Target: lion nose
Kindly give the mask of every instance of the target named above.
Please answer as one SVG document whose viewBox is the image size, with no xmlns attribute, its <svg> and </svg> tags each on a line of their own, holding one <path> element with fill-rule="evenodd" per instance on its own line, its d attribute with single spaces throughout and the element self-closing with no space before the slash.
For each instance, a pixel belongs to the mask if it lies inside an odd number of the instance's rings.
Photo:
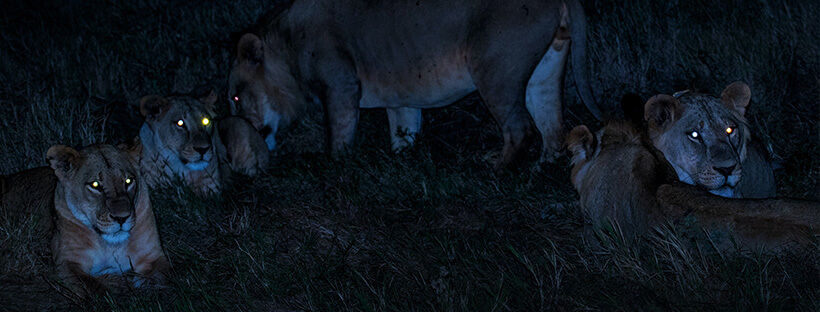
<svg viewBox="0 0 820 312">
<path fill-rule="evenodd" d="M 111 219 L 112 219 L 121 225 L 122 225 L 127 221 L 131 214 L 129 213 L 131 212 L 126 212 L 124 213 L 114 214 L 110 214 Z"/>
<path fill-rule="evenodd" d="M 724 176 L 728 176 L 727 177 L 731 175 L 736 166 L 737 165 L 731 165 L 733 166 L 725 167 L 713 167 L 714 169 L 715 170 Z"/>
<path fill-rule="evenodd" d="M 195 150 L 203 156 L 207 153 L 210 148 L 210 146 L 206 146 L 204 147 L 194 147 Z"/>
</svg>

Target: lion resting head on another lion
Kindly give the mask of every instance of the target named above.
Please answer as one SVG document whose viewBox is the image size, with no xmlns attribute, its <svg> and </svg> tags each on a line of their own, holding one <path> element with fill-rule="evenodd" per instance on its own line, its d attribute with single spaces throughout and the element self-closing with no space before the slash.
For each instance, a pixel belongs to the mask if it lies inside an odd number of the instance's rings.
<svg viewBox="0 0 820 312">
<path fill-rule="evenodd" d="M 628 123 L 612 122 L 594 135 L 586 126 L 577 126 L 570 133 L 567 140 L 569 150 L 573 153 L 572 183 L 581 196 L 580 205 L 594 226 L 599 226 L 609 220 L 619 224 L 625 234 L 645 234 L 654 227 L 661 225 L 667 220 L 678 220 L 691 215 L 708 231 L 731 231 L 741 246 L 755 248 L 761 246 L 775 249 L 793 242 L 810 243 L 820 228 L 820 203 L 806 200 L 772 198 L 768 199 L 737 199 L 720 197 L 693 186 L 680 183 L 673 168 L 659 150 L 655 148 L 648 137 Z"/>
<path fill-rule="evenodd" d="M 735 82 L 726 87 L 719 98 L 710 95 L 684 91 L 673 96 L 662 94 L 654 96 L 646 102 L 644 113 L 649 135 L 655 147 L 662 151 L 677 173 L 681 181 L 704 188 L 712 193 L 726 197 L 752 197 L 759 198 L 775 196 L 775 185 L 771 167 L 762 149 L 750 141 L 751 135 L 744 115 L 748 109 L 751 96 L 750 89 L 744 82 Z"/>
<path fill-rule="evenodd" d="M 76 289 L 83 290 L 87 293 L 99 293 L 107 288 L 96 276 L 110 274 L 136 273 L 132 281 L 136 287 L 162 282 L 170 266 L 161 247 L 146 183 L 139 176 L 133 160 L 123 151 L 109 145 L 94 145 L 78 150 L 62 145 L 54 145 L 47 151 L 47 159 L 58 181 L 54 192 L 55 230 L 52 240 L 52 254 L 60 277 Z"/>
</svg>

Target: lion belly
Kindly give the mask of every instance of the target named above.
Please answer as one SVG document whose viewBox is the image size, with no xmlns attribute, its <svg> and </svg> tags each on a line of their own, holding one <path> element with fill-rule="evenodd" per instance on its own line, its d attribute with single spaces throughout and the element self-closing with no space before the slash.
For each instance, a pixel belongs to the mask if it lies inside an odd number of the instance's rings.
<svg viewBox="0 0 820 312">
<path fill-rule="evenodd" d="M 414 70 L 410 70 L 404 75 L 400 75 L 378 79 L 360 79 L 362 94 L 359 107 L 364 108 L 395 108 L 399 107 L 428 108 L 442 107 L 450 104 L 476 90 L 471 78 L 465 67 L 457 64 L 442 62 L 430 62 L 430 64 Z"/>
</svg>

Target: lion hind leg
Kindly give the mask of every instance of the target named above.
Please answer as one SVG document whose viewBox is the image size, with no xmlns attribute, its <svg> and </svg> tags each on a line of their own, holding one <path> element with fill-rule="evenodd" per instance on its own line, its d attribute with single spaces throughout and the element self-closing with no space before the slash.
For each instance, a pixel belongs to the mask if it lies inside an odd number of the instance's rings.
<svg viewBox="0 0 820 312">
<path fill-rule="evenodd" d="M 564 70 L 569 49 L 566 45 L 560 46 L 552 45 L 541 59 L 530 78 L 526 90 L 526 107 L 541 135 L 542 144 L 539 162 L 552 162 L 561 155 L 561 151 L 563 144 L 564 132 L 562 120 L 562 100 Z"/>
<path fill-rule="evenodd" d="M 413 145 L 417 135 L 420 133 L 421 129 L 422 118 L 421 109 L 415 108 L 399 107 L 401 108 L 386 108 L 388 118 L 391 140 L 391 146 L 394 151 L 399 151 L 404 148 L 409 147 Z"/>
</svg>

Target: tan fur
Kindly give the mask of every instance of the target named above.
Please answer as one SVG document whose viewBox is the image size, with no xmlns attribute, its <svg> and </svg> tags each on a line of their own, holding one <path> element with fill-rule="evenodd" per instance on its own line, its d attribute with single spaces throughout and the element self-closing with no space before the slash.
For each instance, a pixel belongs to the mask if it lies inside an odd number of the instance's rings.
<svg viewBox="0 0 820 312">
<path fill-rule="evenodd" d="M 234 116 L 230 116 L 219 120 L 218 126 L 219 130 L 219 135 L 226 150 L 226 158 L 220 162 L 220 165 L 227 165 L 232 171 L 243 173 L 250 176 L 254 176 L 260 173 L 266 169 L 269 161 L 269 154 L 264 140 L 256 131 L 252 125 L 242 118 Z"/>
<path fill-rule="evenodd" d="M 594 226 L 600 226 L 608 222 L 615 222 L 629 236 L 645 233 L 662 219 L 655 197 L 655 191 L 658 185 L 676 180 L 674 171 L 665 160 L 662 154 L 653 148 L 649 140 L 628 123 L 611 122 L 594 136 L 585 126 L 578 126 L 572 130 L 567 140 L 569 150 L 573 153 L 572 183 L 580 195 L 580 204 L 586 215 Z"/>
<path fill-rule="evenodd" d="M 262 135 L 270 150 L 275 149 L 278 129 L 306 109 L 320 109 L 307 104 L 315 98 L 325 106 L 329 150 L 338 153 L 354 142 L 360 108 L 387 108 L 393 146 L 396 150 L 412 142 L 412 136 L 420 131 L 421 109 L 446 106 L 476 90 L 502 129 L 504 146 L 495 168 L 513 161 L 528 144 L 533 119 L 542 139 L 541 160 L 551 161 L 561 147 L 564 136 L 561 93 L 565 63 L 571 52 L 576 84 L 584 102 L 593 114 L 600 119 L 601 113 L 593 102 L 586 77 L 586 23 L 582 8 L 578 0 L 524 1 L 459 0 L 411 1 L 365 1 L 297 0 L 266 15 L 256 32 L 244 34 L 239 41 L 229 80 L 232 113 L 247 118 Z M 411 138 L 406 143 L 395 134 L 405 129 Z"/>
<path fill-rule="evenodd" d="M 52 253 L 58 274 L 62 279 L 76 290 L 81 290 L 89 294 L 102 292 L 107 288 L 95 275 L 134 273 L 133 282 L 135 286 L 162 283 L 170 267 L 161 247 L 146 183 L 138 175 L 135 162 L 128 157 L 127 153 L 108 145 L 93 145 L 78 151 L 62 145 L 55 145 L 48 150 L 47 158 L 58 181 L 54 192 L 55 230 L 52 240 Z"/>
<path fill-rule="evenodd" d="M 816 235 L 820 234 L 820 203 L 815 201 L 783 198 L 763 199 L 732 199 L 718 198 L 707 192 L 682 184 L 671 184 L 659 186 L 657 196 L 665 214 L 677 219 L 690 215 L 696 216 L 700 223 L 706 228 L 731 230 L 744 246 L 765 246 L 776 249 L 794 242 L 808 244 L 816 242 Z"/>
<path fill-rule="evenodd" d="M 141 154 L 140 169 L 149 187 L 154 188 L 175 178 L 180 178 L 195 191 L 200 194 L 214 193 L 219 191 L 223 177 L 228 174 L 219 165 L 219 159 L 225 157 L 225 151 L 216 128 L 215 114 L 213 110 L 214 98 L 195 99 L 187 96 L 144 96 L 140 103 L 142 113 L 146 118 L 140 132 Z M 202 118 L 209 118 L 210 124 L 203 125 Z M 178 124 L 181 119 L 182 127 Z"/>
<path fill-rule="evenodd" d="M 212 92 L 199 100 L 184 96 L 163 97 L 159 96 L 146 96 L 141 101 L 141 111 L 146 118 L 139 137 L 128 146 L 129 155 L 139 155 L 141 169 L 150 187 L 155 188 L 157 184 L 169 182 L 170 178 L 179 177 L 196 192 L 203 194 L 218 192 L 229 177 L 231 171 L 240 172 L 253 176 L 258 174 L 266 168 L 269 161 L 269 155 L 263 139 L 247 121 L 238 117 L 228 117 L 217 122 L 213 107 L 218 97 Z M 206 164 L 193 168 L 188 164 L 198 160 Z M 207 148 L 207 152 L 203 155 L 196 150 Z M 208 126 L 202 123 L 204 117 L 209 119 Z M 181 119 L 184 127 L 177 125 Z"/>
<path fill-rule="evenodd" d="M 652 97 L 645 105 L 644 117 L 647 122 L 648 132 L 655 147 L 660 149 L 675 169 L 681 181 L 702 187 L 715 194 L 727 197 L 775 197 L 775 185 L 771 166 L 766 159 L 765 150 L 753 142 L 744 115 L 748 108 L 751 96 L 749 87 L 744 82 L 735 82 L 726 87 L 720 98 L 693 92 L 683 92 L 677 97 L 662 94 Z M 730 135 L 726 132 L 730 127 L 734 130 Z"/>
<path fill-rule="evenodd" d="M 786 199 L 733 199 L 720 197 L 679 182 L 674 170 L 661 152 L 656 149 L 647 137 L 628 123 L 612 122 L 593 136 L 585 126 L 577 126 L 571 133 L 567 140 L 569 148 L 573 153 L 572 181 L 581 198 L 581 205 L 594 224 L 598 225 L 608 219 L 620 224 L 625 233 L 641 234 L 647 232 L 667 219 L 678 220 L 691 214 L 707 231 L 732 231 L 742 246 L 752 248 L 763 247 L 776 249 L 794 242 L 806 243 L 813 240 L 810 234 L 818 234 L 820 229 L 820 202 Z"/>
</svg>

